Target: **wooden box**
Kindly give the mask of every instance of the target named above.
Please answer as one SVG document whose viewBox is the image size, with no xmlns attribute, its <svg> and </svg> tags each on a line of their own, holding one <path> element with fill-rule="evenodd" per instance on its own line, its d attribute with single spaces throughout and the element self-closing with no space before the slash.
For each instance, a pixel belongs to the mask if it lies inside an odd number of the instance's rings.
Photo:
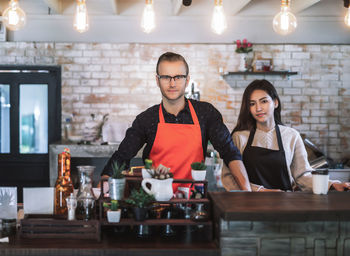
<svg viewBox="0 0 350 256">
<path fill-rule="evenodd" d="M 21 224 L 20 233 L 21 238 L 55 238 L 78 239 L 91 239 L 95 240 L 100 241 L 101 237 L 100 235 L 101 231 L 100 224 L 99 220 L 92 220 L 86 221 L 80 220 L 68 221 L 68 220 L 51 215 L 26 215 L 24 219 L 21 220 Z"/>
</svg>

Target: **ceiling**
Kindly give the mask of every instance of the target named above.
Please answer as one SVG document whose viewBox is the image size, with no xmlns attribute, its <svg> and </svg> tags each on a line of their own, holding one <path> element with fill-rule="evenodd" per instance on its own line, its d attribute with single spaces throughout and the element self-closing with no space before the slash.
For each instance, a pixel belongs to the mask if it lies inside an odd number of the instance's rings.
<svg viewBox="0 0 350 256">
<path fill-rule="evenodd" d="M 140 28 L 140 22 L 145 0 L 86 0 L 90 22 L 90 30 L 82 34 L 78 33 L 72 28 L 73 16 L 75 9 L 75 0 L 19 0 L 20 6 L 27 14 L 27 23 L 24 28 L 16 32 L 8 31 L 8 41 L 53 41 L 92 42 L 125 42 L 154 43 L 227 43 L 239 38 L 247 37 L 257 43 L 337 43 L 346 44 L 350 43 L 350 28 L 345 26 L 343 20 L 346 10 L 343 5 L 343 0 L 291 0 L 291 8 L 298 20 L 298 27 L 294 34 L 286 36 L 277 35 L 272 28 L 272 18 L 280 11 L 280 0 L 223 0 L 224 9 L 228 19 L 228 29 L 223 35 L 216 35 L 210 31 L 210 22 L 214 4 L 214 0 L 192 0 L 192 4 L 187 7 L 182 5 L 182 0 L 153 0 L 156 17 L 156 29 L 150 34 L 143 33 Z M 0 0 L 0 13 L 8 6 L 8 0 Z"/>
<path fill-rule="evenodd" d="M 241 16 L 269 16 L 273 17 L 280 9 L 280 0 L 222 0 L 226 14 L 232 16 L 236 15 Z M 88 11 L 90 15 L 98 16 L 103 15 L 132 16 L 137 16 L 141 15 L 145 1 L 143 0 L 86 0 Z M 182 4 L 182 0 L 153 0 L 155 10 L 157 15 L 166 16 L 172 15 L 177 16 L 196 16 L 211 15 L 214 4 L 214 0 L 192 0 L 192 4 L 187 7 Z M 327 16 L 343 16 L 345 10 L 342 0 L 291 0 L 291 8 L 294 13 L 301 16 L 314 16 L 318 17 Z M 28 15 L 74 15 L 75 0 L 19 0 L 20 5 Z M 8 4 L 8 0 L 0 0 L 1 13 L 5 9 Z"/>
</svg>

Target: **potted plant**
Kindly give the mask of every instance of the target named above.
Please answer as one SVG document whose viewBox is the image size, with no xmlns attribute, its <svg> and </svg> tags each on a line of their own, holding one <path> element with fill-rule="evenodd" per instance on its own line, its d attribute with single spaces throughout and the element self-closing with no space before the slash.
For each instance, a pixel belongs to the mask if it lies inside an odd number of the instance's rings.
<svg viewBox="0 0 350 256">
<path fill-rule="evenodd" d="M 192 171 L 191 169 L 192 179 L 194 180 L 201 181 L 205 180 L 206 174 L 206 170 L 207 166 L 202 162 L 193 162 L 191 165 Z"/>
<path fill-rule="evenodd" d="M 107 218 L 108 222 L 113 223 L 118 223 L 120 220 L 121 215 L 121 211 L 119 208 L 118 200 L 111 200 L 110 204 L 109 204 L 105 202 L 103 204 L 104 207 L 109 209 L 107 212 Z"/>
<path fill-rule="evenodd" d="M 142 221 L 146 219 L 147 212 L 148 208 L 147 208 L 155 199 L 153 195 L 150 195 L 145 192 L 141 187 L 139 190 L 135 189 L 132 190 L 129 198 L 125 200 L 125 202 L 133 206 L 134 216 L 135 220 L 140 221 Z"/>
<path fill-rule="evenodd" d="M 154 173 L 154 170 L 152 168 L 153 161 L 150 159 L 145 159 L 145 168 L 142 168 L 142 177 L 145 178 L 151 178 Z"/>
<path fill-rule="evenodd" d="M 119 165 L 117 161 L 112 162 L 112 172 L 113 170 L 112 176 L 109 178 L 108 182 L 109 188 L 109 195 L 112 200 L 119 200 L 123 198 L 124 194 L 125 182 L 125 178 L 122 172 L 126 166 L 125 163 Z"/>
</svg>

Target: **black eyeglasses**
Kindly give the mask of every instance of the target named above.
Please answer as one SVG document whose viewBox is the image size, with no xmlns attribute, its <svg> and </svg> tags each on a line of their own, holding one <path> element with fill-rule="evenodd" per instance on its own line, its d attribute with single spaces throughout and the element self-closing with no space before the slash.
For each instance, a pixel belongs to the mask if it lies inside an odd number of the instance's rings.
<svg viewBox="0 0 350 256">
<path fill-rule="evenodd" d="M 164 75 L 157 75 L 158 78 L 161 82 L 166 83 L 170 83 L 172 79 L 173 79 L 175 83 L 182 82 L 187 78 L 187 75 L 178 75 L 174 76 Z"/>
</svg>

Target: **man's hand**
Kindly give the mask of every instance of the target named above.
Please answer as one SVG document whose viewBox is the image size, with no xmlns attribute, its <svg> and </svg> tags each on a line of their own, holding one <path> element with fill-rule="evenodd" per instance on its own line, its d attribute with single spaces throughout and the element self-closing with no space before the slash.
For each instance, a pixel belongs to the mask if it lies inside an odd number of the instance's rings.
<svg viewBox="0 0 350 256">
<path fill-rule="evenodd" d="M 103 192 L 106 193 L 110 190 L 109 189 L 108 183 L 109 182 L 105 181 L 103 183 Z M 101 179 L 104 178 L 108 179 L 110 176 L 106 175 L 103 175 L 102 174 Z M 100 188 L 100 183 L 102 182 L 98 182 L 97 187 L 98 188 Z"/>
<path fill-rule="evenodd" d="M 229 167 L 231 173 L 240 189 L 246 191 L 251 191 L 251 188 L 248 176 L 244 165 L 242 161 L 240 160 L 234 160 L 230 162 L 228 167 Z"/>
</svg>

